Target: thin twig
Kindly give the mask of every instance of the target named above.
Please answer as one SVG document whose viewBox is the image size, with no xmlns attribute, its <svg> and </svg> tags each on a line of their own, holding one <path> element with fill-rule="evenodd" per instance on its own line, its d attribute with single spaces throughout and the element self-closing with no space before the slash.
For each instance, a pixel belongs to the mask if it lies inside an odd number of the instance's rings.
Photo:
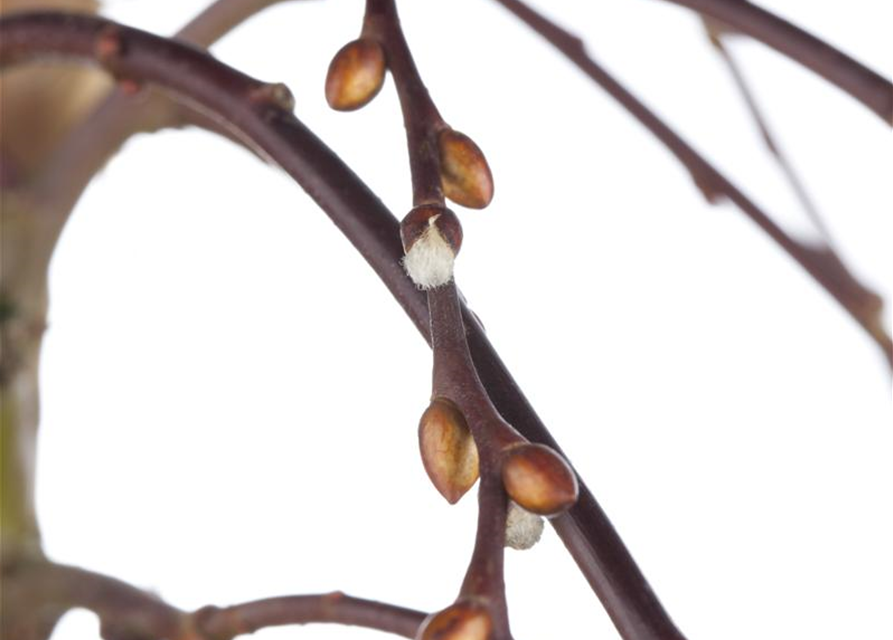
<svg viewBox="0 0 893 640">
<path fill-rule="evenodd" d="M 0 64 L 12 64 L 49 56 L 78 58 L 97 64 L 95 46 L 101 35 L 121 38 L 121 56 L 101 62 L 114 74 L 160 85 L 175 95 L 193 101 L 240 131 L 242 136 L 291 175 L 325 211 L 377 273 L 426 340 L 430 340 L 428 310 L 425 297 L 406 276 L 401 265 L 403 253 L 397 220 L 359 178 L 329 149 L 287 111 L 273 101 L 251 97 L 273 94 L 267 85 L 234 70 L 193 48 L 101 19 L 53 14 L 29 14 L 0 20 Z M 585 576 L 617 623 L 624 640 L 663 640 L 683 638 L 665 612 L 625 546 L 592 494 L 581 481 L 579 501 L 566 514 L 550 520 Z M 462 312 L 475 368 L 499 413 L 527 439 L 561 450 L 506 369 L 472 313 L 463 305 Z"/>
<path fill-rule="evenodd" d="M 824 220 L 802 181 L 785 154 L 770 128 L 767 120 L 754 95 L 736 58 L 723 42 L 723 36 L 711 29 L 711 23 L 705 19 L 705 23 L 710 40 L 729 72 L 766 147 L 778 165 L 804 211 L 826 245 L 833 247 L 831 235 Z"/>
<path fill-rule="evenodd" d="M 4 608 L 9 604 L 12 610 L 54 608 L 85 608 L 99 615 L 104 639 L 137 638 L 150 640 L 227 640 L 269 627 L 313 623 L 330 623 L 359 626 L 412 638 L 425 618 L 425 613 L 384 603 L 352 597 L 339 592 L 325 594 L 275 597 L 224 607 L 207 606 L 190 614 L 173 607 L 155 596 L 114 578 L 76 567 L 46 562 L 20 564 L 4 574 Z M 3 637 L 13 639 L 21 636 L 12 616 L 3 625 Z"/>
<path fill-rule="evenodd" d="M 413 639 L 427 614 L 422 612 L 379 602 L 352 597 L 340 592 L 326 594 L 274 597 L 221 608 L 209 606 L 194 613 L 195 625 L 203 636 L 211 640 L 226 640 L 241 635 L 276 626 L 315 623 L 331 623 L 369 628 Z"/>
<path fill-rule="evenodd" d="M 859 323 L 881 350 L 889 365 L 893 369 L 893 343 L 883 324 L 883 302 L 880 296 L 858 281 L 829 247 L 813 247 L 796 240 L 779 227 L 767 214 L 665 123 L 634 96 L 587 53 L 580 39 L 566 31 L 518 0 L 495 0 L 519 18 L 553 45 L 616 100 L 657 138 L 687 169 L 697 185 L 712 203 L 725 196 L 755 223 L 789 255 L 793 258 Z"/>
<path fill-rule="evenodd" d="M 823 41 L 793 24 L 745 0 L 667 0 L 673 3 L 686 7 L 760 41 L 805 66 L 857 99 L 876 114 L 888 125 L 893 125 L 893 85 L 890 81 Z"/>
<path fill-rule="evenodd" d="M 489 398 L 477 374 L 469 351 L 455 281 L 451 279 L 445 284 L 427 291 L 434 365 L 432 396 L 455 403 L 467 421 L 478 449 L 480 473 L 478 524 L 474 549 L 459 596 L 459 602 L 472 598 L 487 608 L 492 640 L 511 640 L 504 582 L 504 545 L 508 499 L 501 478 L 501 458 L 500 435 L 508 431 L 521 439 L 501 417 Z M 438 135 L 447 127 L 429 94 L 416 67 L 401 27 L 394 0 L 367 0 L 362 36 L 375 39 L 383 49 L 396 86 L 403 113 L 410 163 L 414 207 L 434 205 L 436 211 L 444 207 Z M 451 218 L 460 234 L 458 219 Z"/>
</svg>

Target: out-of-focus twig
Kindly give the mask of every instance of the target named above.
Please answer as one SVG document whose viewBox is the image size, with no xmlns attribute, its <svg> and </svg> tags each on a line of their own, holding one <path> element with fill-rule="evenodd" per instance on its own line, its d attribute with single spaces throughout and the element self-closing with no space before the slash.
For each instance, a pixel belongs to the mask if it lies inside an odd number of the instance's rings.
<svg viewBox="0 0 893 640">
<path fill-rule="evenodd" d="M 723 34 L 707 19 L 703 19 L 711 43 L 726 66 L 766 147 L 775 160 L 804 211 L 820 236 L 828 246 L 833 246 L 831 235 L 823 218 L 808 191 L 769 127 L 768 121 L 756 99 L 735 56 L 725 44 Z"/>
<path fill-rule="evenodd" d="M 147 133 L 196 121 L 206 128 L 214 127 L 204 114 L 170 99 L 162 93 L 149 89 L 134 95 L 135 86 L 114 87 L 108 96 L 58 146 L 28 189 L 30 198 L 45 218 L 52 220 L 52 231 L 46 241 L 54 244 L 72 209 L 91 180 L 127 139 L 136 133 Z M 174 38 L 202 48 L 206 48 L 260 11 L 287 0 L 217 0 L 180 30 Z"/>
<path fill-rule="evenodd" d="M 330 623 L 359 626 L 413 638 L 426 615 L 421 612 L 380 602 L 352 597 L 339 592 L 324 594 L 275 597 L 224 607 L 208 606 L 189 614 L 168 604 L 156 596 L 114 578 L 75 567 L 47 562 L 28 562 L 15 566 L 4 575 L 4 616 L 1 629 L 3 637 L 12 640 L 31 640 L 30 627 L 19 626 L 23 619 L 19 614 L 26 610 L 85 608 L 97 614 L 100 619 L 102 637 L 106 640 L 226 640 L 274 626 L 316 623 Z"/>
<path fill-rule="evenodd" d="M 667 0 L 673 3 L 686 7 L 760 41 L 805 66 L 851 95 L 876 114 L 888 125 L 893 125 L 893 84 L 887 79 L 820 39 L 793 24 L 746 0 Z"/>
<path fill-rule="evenodd" d="M 4 567 L 12 561 L 43 556 L 34 503 L 36 445 L 39 420 L 38 368 L 48 305 L 47 271 L 56 241 L 73 207 L 86 185 L 129 135 L 138 130 L 151 130 L 180 123 L 187 108 L 161 95 L 128 96 L 120 89 L 112 89 L 111 97 L 95 107 L 110 85 L 110 77 L 91 69 L 52 64 L 6 71 L 2 77 L 0 160 L 0 318 L 0 442 L 2 553 Z M 254 13 L 281 0 L 219 0 L 184 28 L 178 36 L 205 47 Z M 5 0 L 2 5 L 2 13 L 42 7 L 84 12 L 96 10 L 96 0 Z M 45 610 L 33 620 L 30 640 L 46 639 L 61 612 Z"/>
<path fill-rule="evenodd" d="M 811 275 L 860 325 L 881 350 L 890 367 L 893 368 L 893 343 L 883 323 L 883 301 L 880 296 L 861 283 L 847 268 L 830 247 L 809 245 L 793 238 L 780 227 L 755 203 L 631 93 L 588 54 L 581 40 L 552 22 L 519 0 L 496 0 L 552 44 L 618 102 L 659 140 L 688 170 L 694 181 L 710 202 L 726 198 L 732 202 Z"/>
</svg>

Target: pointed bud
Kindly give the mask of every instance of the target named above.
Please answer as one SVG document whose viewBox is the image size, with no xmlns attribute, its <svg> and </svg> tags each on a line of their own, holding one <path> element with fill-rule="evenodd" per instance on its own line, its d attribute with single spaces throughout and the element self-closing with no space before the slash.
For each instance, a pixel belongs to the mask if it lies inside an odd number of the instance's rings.
<svg viewBox="0 0 893 640">
<path fill-rule="evenodd" d="M 563 458 L 552 449 L 544 445 L 525 443 L 511 448 L 506 452 L 502 468 L 502 479 L 507 492 L 511 498 L 527 511 L 544 516 L 553 516 L 569 508 L 576 502 L 578 495 L 578 486 L 575 474 Z"/>
<path fill-rule="evenodd" d="M 422 416 L 419 427 L 419 442 L 422 458 L 426 471 L 436 488 L 447 500 L 450 504 L 455 504 L 473 485 L 478 477 L 479 470 L 478 451 L 464 417 L 457 407 L 448 401 L 435 399 Z"/>
<path fill-rule="evenodd" d="M 492 619 L 488 610 L 484 605 L 473 600 L 462 600 L 443 610 L 428 617 L 419 629 L 416 640 L 488 640 L 492 627 Z"/>
<path fill-rule="evenodd" d="M 454 261 L 462 243 L 462 229 L 457 217 L 450 210 L 438 205 L 421 205 L 412 209 L 401 224 L 401 237 L 406 255 L 403 262 L 405 270 L 416 285 L 425 290 L 445 284 L 452 278 Z"/>
<path fill-rule="evenodd" d="M 386 64 L 384 52 L 378 43 L 369 39 L 358 39 L 347 44 L 336 54 L 329 66 L 325 87 L 326 98 L 331 108 L 342 111 L 348 111 L 360 108 L 373 99 L 383 85 Z"/>
<path fill-rule="evenodd" d="M 544 527 L 543 518 L 525 510 L 513 501 L 509 502 L 506 524 L 505 546 L 518 550 L 525 550 L 531 548 L 540 540 Z"/>
<path fill-rule="evenodd" d="M 493 178 L 488 164 L 481 150 L 469 137 L 450 128 L 440 133 L 439 138 L 442 188 L 446 197 L 458 204 L 466 207 L 479 209 L 487 206 L 492 199 L 494 190 Z"/>
</svg>

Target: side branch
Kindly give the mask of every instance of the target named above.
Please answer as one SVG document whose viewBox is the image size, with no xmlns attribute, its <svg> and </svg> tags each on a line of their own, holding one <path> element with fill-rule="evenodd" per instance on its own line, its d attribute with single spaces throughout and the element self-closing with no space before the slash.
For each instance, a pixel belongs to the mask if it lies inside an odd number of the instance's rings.
<svg viewBox="0 0 893 640">
<path fill-rule="evenodd" d="M 25 14 L 0 21 L 0 65 L 55 56 L 77 57 L 101 65 L 117 75 L 158 84 L 184 99 L 198 104 L 232 126 L 246 142 L 282 167 L 311 195 L 377 273 L 426 339 L 430 341 L 428 310 L 425 297 L 406 276 L 400 263 L 403 255 L 398 222 L 366 185 L 328 148 L 276 101 L 275 85 L 264 84 L 230 68 L 197 49 L 101 19 L 59 14 Z M 683 638 L 664 611 L 626 547 L 591 493 L 581 481 L 579 501 L 568 513 L 551 520 L 581 570 L 611 614 L 625 640 L 672 640 Z M 473 314 L 463 306 L 463 318 L 475 367 L 500 414 L 528 439 L 561 451 L 497 355 Z M 116 56 L 98 56 L 98 44 L 102 40 L 121 43 Z"/>
<path fill-rule="evenodd" d="M 658 139 L 686 168 L 709 201 L 714 202 L 724 197 L 732 202 L 814 278 L 863 328 L 869 336 L 880 348 L 889 365 L 893 368 L 893 344 L 883 325 L 882 315 L 883 301 L 878 295 L 859 282 L 829 246 L 812 247 L 794 239 L 780 227 L 755 203 L 587 54 L 581 40 L 556 25 L 519 0 L 496 0 L 554 46 L 617 101 Z"/>
<path fill-rule="evenodd" d="M 808 68 L 851 95 L 876 114 L 888 125 L 893 125 L 893 85 L 888 80 L 837 49 L 793 24 L 746 0 L 667 0 L 676 4 L 686 7 L 760 41 Z"/>
<path fill-rule="evenodd" d="M 413 639 L 427 614 L 422 612 L 379 602 L 352 597 L 340 592 L 334 592 L 328 594 L 274 597 L 223 608 L 211 607 L 201 609 L 194 614 L 194 624 L 201 636 L 213 640 L 228 640 L 239 635 L 252 633 L 268 627 L 312 623 L 331 623 L 369 628 Z"/>
<path fill-rule="evenodd" d="M 358 626 L 413 638 L 425 617 L 425 613 L 384 603 L 352 597 L 339 592 L 327 594 L 275 597 L 222 608 L 209 606 L 192 613 L 186 613 L 166 603 L 155 596 L 114 578 L 75 567 L 45 562 L 20 564 L 4 572 L 4 609 L 10 605 L 2 626 L 3 638 L 23 638 L 27 632 L 17 626 L 16 613 L 48 607 L 84 608 L 96 613 L 100 619 L 103 639 L 110 640 L 138 638 L 148 640 L 227 640 L 268 627 L 312 623 L 331 623 Z"/>
<path fill-rule="evenodd" d="M 725 65 L 744 102 L 745 106 L 769 153 L 773 156 L 783 175 L 808 218 L 826 245 L 832 246 L 833 242 L 830 231 L 802 181 L 787 157 L 769 126 L 767 119 L 759 105 L 740 66 L 732 52 L 725 46 L 723 35 L 712 27 L 712 23 L 704 20 L 710 41 Z"/>
</svg>

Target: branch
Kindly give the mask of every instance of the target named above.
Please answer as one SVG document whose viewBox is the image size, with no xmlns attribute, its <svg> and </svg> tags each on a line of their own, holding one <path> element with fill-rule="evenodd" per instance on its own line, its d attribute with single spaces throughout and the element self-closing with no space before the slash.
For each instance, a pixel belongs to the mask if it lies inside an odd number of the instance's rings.
<svg viewBox="0 0 893 640">
<path fill-rule="evenodd" d="M 380 46 L 394 79 L 403 114 L 410 164 L 414 207 L 401 222 L 400 233 L 406 256 L 403 263 L 410 278 L 427 292 L 433 360 L 432 402 L 421 418 L 419 428 L 422 459 L 433 482 L 452 504 L 479 478 L 477 529 L 474 548 L 458 597 L 451 605 L 429 617 L 419 635 L 424 640 L 465 635 L 456 629 L 479 628 L 479 635 L 494 640 L 511 640 L 504 577 L 504 548 L 509 538 L 508 525 L 509 494 L 520 503 L 530 498 L 529 491 L 516 496 L 505 479 L 509 466 L 539 493 L 547 493 L 556 480 L 528 461 L 529 442 L 500 417 L 477 373 L 469 348 L 452 266 L 462 244 L 462 228 L 456 215 L 445 207 L 445 196 L 465 206 L 486 207 L 492 196 L 492 175 L 483 155 L 469 137 L 455 134 L 444 122 L 421 79 L 404 36 L 394 0 L 367 0 L 362 36 Z M 569 488 L 548 505 L 536 504 L 553 516 L 571 506 L 578 498 L 576 478 L 568 465 L 552 451 L 545 450 L 561 471 L 562 488 Z M 523 519 L 538 532 L 543 527 L 540 518 L 517 508 Z M 535 540 L 525 539 L 524 545 L 531 546 Z"/>
<path fill-rule="evenodd" d="M 428 308 L 424 296 L 406 276 L 400 263 L 403 253 L 397 220 L 359 178 L 326 146 L 269 96 L 274 95 L 269 86 L 230 68 L 194 48 L 101 19 L 51 14 L 26 14 L 0 21 L 0 65 L 55 56 L 75 57 L 100 64 L 117 75 L 160 84 L 173 93 L 198 104 L 229 123 L 295 179 L 324 210 L 376 272 L 425 338 L 430 341 Z M 683 638 L 669 618 L 602 509 L 581 480 L 579 501 L 569 512 L 550 521 L 613 618 L 625 640 L 667 640 Z M 473 314 L 463 305 L 462 312 L 474 365 L 500 415 L 529 440 L 560 449 L 502 363 Z M 96 46 L 102 37 L 120 40 L 119 55 L 97 60 Z"/>
<path fill-rule="evenodd" d="M 655 136 L 687 169 L 697 185 L 711 202 L 725 196 L 754 222 L 791 257 L 795 260 L 857 321 L 880 348 L 889 365 L 893 369 L 893 343 L 882 322 L 883 301 L 877 294 L 859 282 L 829 246 L 812 247 L 794 239 L 783 230 L 758 206 L 587 54 L 581 40 L 553 23 L 518 0 L 496 0 L 554 46 L 617 101 Z"/>
<path fill-rule="evenodd" d="M 312 623 L 330 623 L 359 626 L 413 638 L 425 617 L 425 613 L 383 603 L 351 597 L 339 592 L 329 594 L 275 597 L 222 608 L 208 606 L 188 614 L 166 603 L 157 597 L 114 578 L 71 566 L 41 562 L 16 566 L 4 574 L 4 608 L 13 613 L 48 608 L 85 608 L 99 615 L 103 637 L 107 640 L 227 640 L 268 627 Z M 14 614 L 3 622 L 3 638 L 23 638 L 27 632 L 19 625 Z"/>
<path fill-rule="evenodd" d="M 735 30 L 757 39 L 813 71 L 861 102 L 889 125 L 893 124 L 893 84 L 883 77 L 825 42 L 774 14 L 745 0 L 667 0 L 714 19 Z"/>
</svg>

